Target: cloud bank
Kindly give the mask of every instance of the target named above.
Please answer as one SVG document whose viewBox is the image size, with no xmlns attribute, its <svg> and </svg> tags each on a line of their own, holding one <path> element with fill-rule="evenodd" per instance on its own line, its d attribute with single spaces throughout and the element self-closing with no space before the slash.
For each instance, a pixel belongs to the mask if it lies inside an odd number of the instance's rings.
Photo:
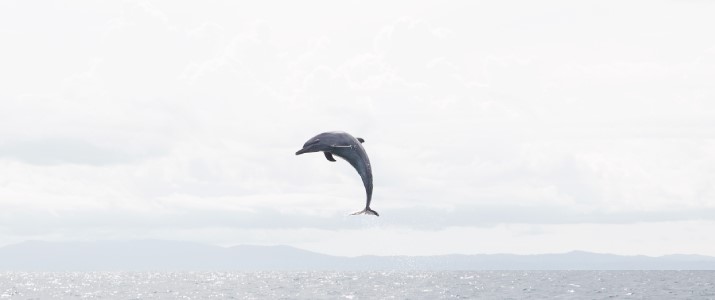
<svg viewBox="0 0 715 300">
<path fill-rule="evenodd" d="M 498 227 L 510 232 L 502 236 L 520 236 L 513 226 L 546 226 L 562 233 L 583 226 L 638 235 L 670 223 L 673 235 L 688 229 L 703 233 L 712 227 L 715 204 L 715 87 L 715 40 L 708 38 L 715 6 L 702 2 L 632 2 L 468 3 L 280 3 L 242 4 L 224 1 L 196 6 L 146 1 L 48 3 L 38 6 L 11 0 L 0 5 L 0 36 L 6 45 L 0 54 L 0 102 L 0 244 L 28 239 L 185 238 L 223 244 L 254 243 L 286 243 L 347 253 L 411 254 L 449 252 L 448 248 L 413 242 L 414 251 L 389 242 L 406 235 L 424 241 L 435 238 L 463 252 L 509 251 L 509 247 L 486 247 L 477 238 L 465 240 L 459 231 L 499 241 Z M 292 154 L 313 134 L 340 129 L 363 137 L 375 171 L 374 207 L 383 215 L 378 221 L 347 217 L 365 201 L 359 178 L 346 163 L 331 164 L 318 155 L 297 158 Z M 346 242 L 342 248 L 330 246 L 343 238 L 364 236 L 366 231 L 383 237 L 395 250 L 377 249 Z M 653 245 L 580 250 L 653 254 L 668 242 L 657 238 Z M 715 247 L 683 243 L 681 251 L 715 255 Z M 582 246 L 564 233 L 558 247 L 568 250 Z M 524 252 L 550 251 L 530 244 Z M 596 240 L 606 244 L 612 236 L 600 236 Z M 690 223 L 707 224 L 704 228 L 688 227 Z"/>
</svg>

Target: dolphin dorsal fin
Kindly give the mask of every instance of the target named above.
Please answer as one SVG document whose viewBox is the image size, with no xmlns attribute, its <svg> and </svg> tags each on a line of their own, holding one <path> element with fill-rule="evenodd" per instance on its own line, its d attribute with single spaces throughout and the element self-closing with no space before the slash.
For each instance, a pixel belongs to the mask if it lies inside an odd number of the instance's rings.
<svg viewBox="0 0 715 300">
<path fill-rule="evenodd" d="M 362 138 L 358 137 L 357 139 L 360 143 L 364 143 L 366 141 Z"/>
<path fill-rule="evenodd" d="M 331 153 L 327 152 L 323 152 L 327 160 L 332 161 L 330 162 L 334 162 L 336 161 L 333 157 Z"/>
</svg>

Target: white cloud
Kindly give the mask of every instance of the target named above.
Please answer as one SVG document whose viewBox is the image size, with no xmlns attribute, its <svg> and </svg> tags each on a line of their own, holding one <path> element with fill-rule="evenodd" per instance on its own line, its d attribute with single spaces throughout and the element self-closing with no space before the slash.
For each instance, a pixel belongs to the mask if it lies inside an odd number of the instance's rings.
<svg viewBox="0 0 715 300">
<path fill-rule="evenodd" d="M 195 7 L 178 4 L 127 1 L 120 4 L 76 3 L 55 11 L 15 2 L 0 10 L 0 38 L 9 42 L 0 53 L 0 80 L 6 84 L 0 92 L 0 192 L 0 244 L 24 238 L 177 237 L 226 244 L 243 242 L 229 237 L 236 233 L 247 242 L 288 243 L 343 253 L 387 253 L 391 251 L 352 244 L 331 249 L 339 234 L 363 238 L 373 234 L 387 240 L 408 234 L 411 247 L 428 247 L 415 241 L 432 238 L 445 245 L 424 252 L 510 251 L 508 247 L 534 242 L 510 231 L 509 226 L 559 228 L 549 239 L 575 238 L 577 229 L 644 232 L 667 227 L 674 236 L 693 222 L 708 226 L 715 205 L 713 139 L 713 41 L 702 37 L 712 25 L 712 5 L 691 3 L 581 4 L 555 1 L 553 5 L 477 3 L 386 5 L 374 3 L 344 7 L 325 4 L 332 14 L 317 14 L 310 5 L 285 4 L 286 12 L 273 10 L 272 5 L 219 2 Z M 374 208 L 383 215 L 377 220 L 346 216 L 363 205 L 364 193 L 356 172 L 343 162 L 331 163 L 318 154 L 296 157 L 292 154 L 311 136 L 328 130 L 344 130 L 363 137 L 375 171 Z M 557 248 L 519 247 L 528 253 L 581 247 L 585 250 L 648 252 L 647 248 L 628 242 L 601 249 L 608 237 L 598 235 L 593 243 L 563 243 Z M 504 242 L 501 248 L 458 247 L 462 232 Z M 644 7 L 655 12 L 672 12 L 668 25 L 640 12 Z M 672 251 L 712 253 L 712 249 L 693 244 Z M 408 248 L 387 244 L 398 253 Z M 665 241 L 652 236 L 652 246 Z"/>
</svg>

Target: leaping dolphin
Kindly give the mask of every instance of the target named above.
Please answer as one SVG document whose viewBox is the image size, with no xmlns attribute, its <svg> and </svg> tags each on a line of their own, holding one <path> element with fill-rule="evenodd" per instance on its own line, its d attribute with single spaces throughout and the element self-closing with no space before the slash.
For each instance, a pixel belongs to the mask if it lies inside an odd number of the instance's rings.
<svg viewBox="0 0 715 300">
<path fill-rule="evenodd" d="M 365 214 L 379 216 L 378 213 L 370 208 L 371 199 L 373 187 L 373 180 L 370 162 L 365 150 L 361 144 L 365 141 L 361 138 L 356 138 L 345 132 L 334 131 L 322 133 L 310 139 L 304 144 L 302 149 L 296 152 L 296 156 L 305 153 L 322 151 L 327 159 L 332 162 L 337 161 L 332 157 L 335 155 L 349 162 L 357 171 L 361 177 L 366 191 L 367 200 L 365 209 L 361 211 L 353 213 L 353 215 Z"/>
</svg>

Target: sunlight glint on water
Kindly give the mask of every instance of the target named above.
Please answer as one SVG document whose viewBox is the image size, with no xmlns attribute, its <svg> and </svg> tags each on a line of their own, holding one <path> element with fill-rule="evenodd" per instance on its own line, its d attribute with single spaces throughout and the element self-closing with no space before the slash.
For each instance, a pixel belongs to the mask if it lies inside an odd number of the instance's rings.
<svg viewBox="0 0 715 300">
<path fill-rule="evenodd" d="M 324 299 L 425 299 L 446 298 L 460 299 L 475 298 L 526 299 L 586 297 L 590 299 L 628 298 L 715 299 L 715 271 L 473 271 L 451 272 L 285 272 L 262 272 L 78 272 L 50 273 L 10 272 L 0 273 L 0 299 L 54 298 L 125 299 L 176 299 L 275 298 Z"/>
</svg>

